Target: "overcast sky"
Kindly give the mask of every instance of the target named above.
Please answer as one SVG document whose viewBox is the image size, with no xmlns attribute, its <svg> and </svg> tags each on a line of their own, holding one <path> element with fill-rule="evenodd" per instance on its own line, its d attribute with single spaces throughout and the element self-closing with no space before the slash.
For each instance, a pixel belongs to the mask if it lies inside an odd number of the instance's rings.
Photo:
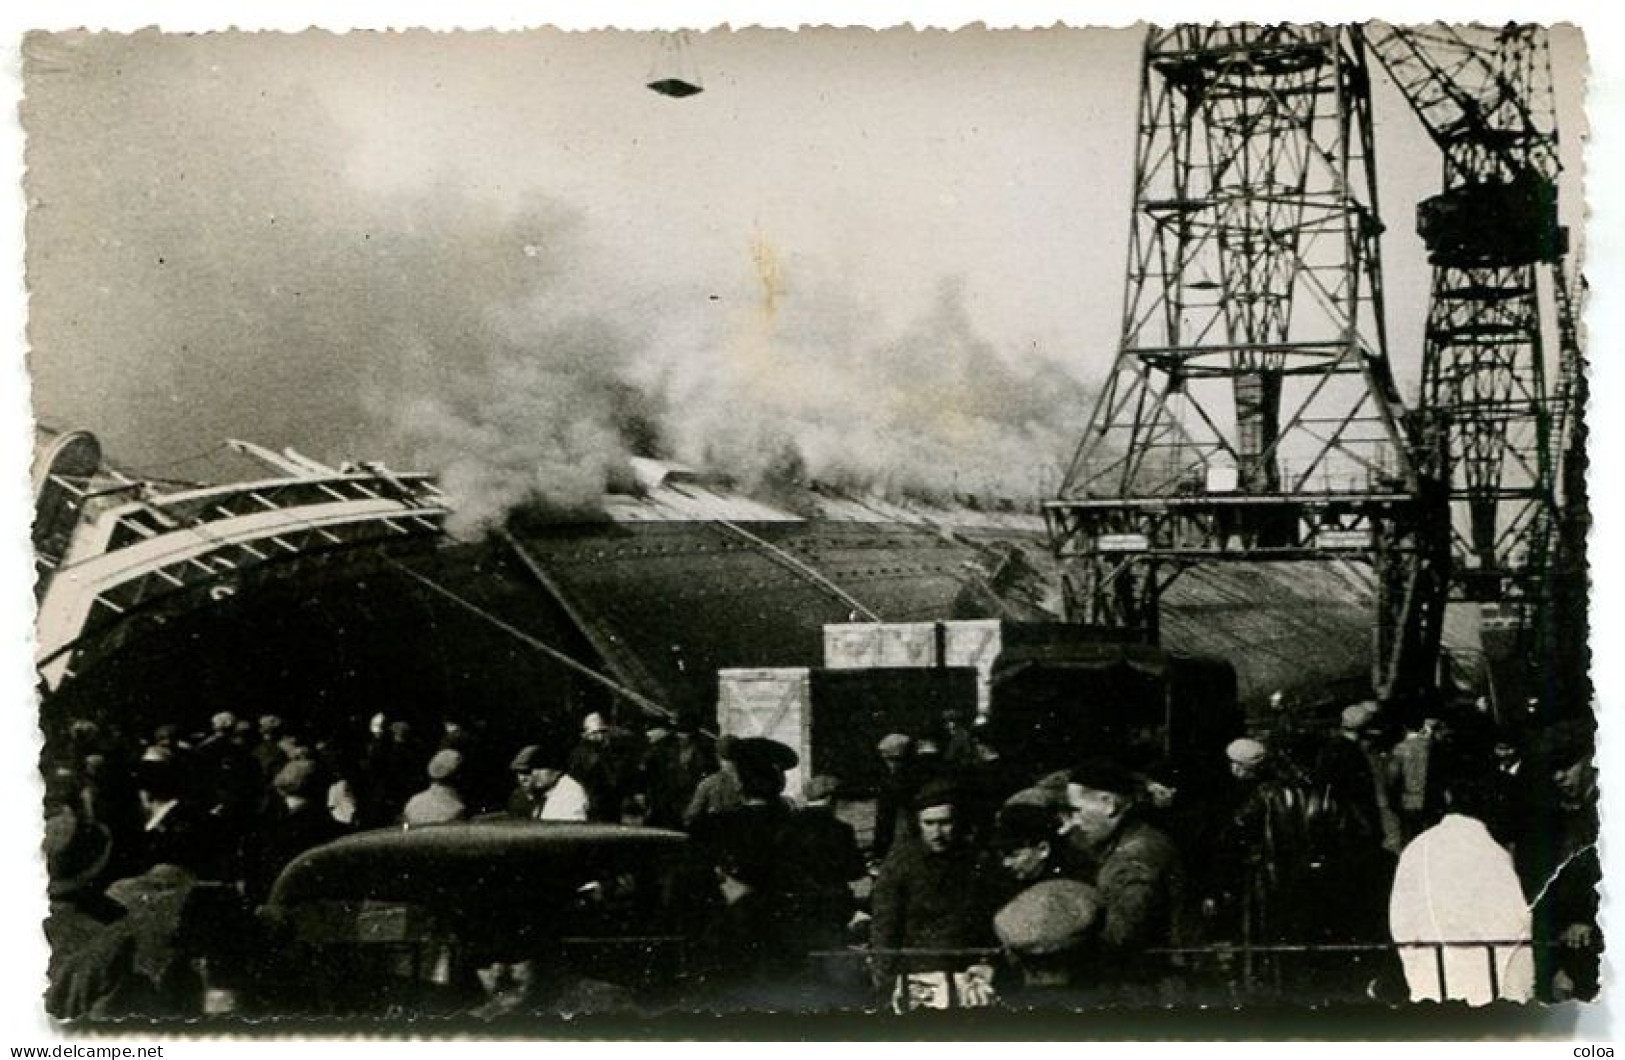
<svg viewBox="0 0 1625 1060">
<path fill-rule="evenodd" d="M 642 87 L 666 53 L 659 36 L 622 32 L 33 35 L 25 47 L 30 337 L 35 409 L 43 421 L 95 430 L 115 457 L 154 474 L 207 475 L 213 462 L 186 459 L 230 436 L 297 447 L 323 459 L 377 458 L 445 473 L 462 492 L 498 506 L 531 487 L 593 495 L 616 457 L 639 448 L 752 476 L 796 458 L 823 475 L 912 473 L 937 486 L 1002 478 L 1039 489 L 1078 436 L 1117 342 L 1129 214 L 1139 31 L 751 31 L 694 36 L 687 54 L 706 91 L 677 101 Z M 1406 393 L 1415 377 L 1427 285 L 1412 205 L 1438 188 L 1438 157 L 1385 81 L 1376 113 L 1393 354 Z M 1554 46 L 1572 173 L 1578 175 L 1579 39 L 1560 34 Z"/>
</svg>

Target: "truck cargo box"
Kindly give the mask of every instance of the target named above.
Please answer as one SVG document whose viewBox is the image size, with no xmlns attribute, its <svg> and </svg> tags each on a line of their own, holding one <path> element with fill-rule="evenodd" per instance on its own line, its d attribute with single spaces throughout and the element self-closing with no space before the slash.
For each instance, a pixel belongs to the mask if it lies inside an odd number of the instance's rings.
<svg viewBox="0 0 1625 1060">
<path fill-rule="evenodd" d="M 991 674 L 995 662 L 1005 646 L 1096 641 L 1104 634 L 1075 624 L 1010 622 L 996 619 L 977 619 L 934 622 L 892 623 L 832 623 L 824 626 L 824 667 L 834 670 L 935 667 L 968 667 L 977 671 L 977 714 L 987 715 L 991 702 Z"/>
<path fill-rule="evenodd" d="M 1122 761 L 1152 755 L 1220 762 L 1225 744 L 1243 731 L 1243 720 L 1237 700 L 1235 670 L 1224 660 L 1175 654 L 1150 645 L 1076 642 L 1016 646 L 1002 652 L 992 674 L 991 735 L 1007 756 L 1041 771 L 1067 768 L 1090 756 L 1101 755 Z"/>
<path fill-rule="evenodd" d="M 818 772 L 840 777 L 843 793 L 860 794 L 876 789 L 883 770 L 875 747 L 883 736 L 895 732 L 917 735 L 938 730 L 946 709 L 973 710 L 976 701 L 977 671 L 968 667 L 926 667 L 864 670 L 837 670 L 797 668 L 719 670 L 718 727 L 722 735 L 770 737 L 795 749 L 802 764 L 787 775 L 787 795 L 800 799 L 806 779 Z"/>
</svg>

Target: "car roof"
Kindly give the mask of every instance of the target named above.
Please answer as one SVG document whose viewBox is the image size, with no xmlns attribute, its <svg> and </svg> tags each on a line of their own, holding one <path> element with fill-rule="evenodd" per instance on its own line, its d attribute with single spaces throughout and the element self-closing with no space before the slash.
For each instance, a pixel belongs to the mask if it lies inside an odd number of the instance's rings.
<svg viewBox="0 0 1625 1060">
<path fill-rule="evenodd" d="M 550 880 L 564 886 L 606 874 L 626 872 L 679 855 L 688 841 L 682 832 L 626 825 L 509 819 L 457 822 L 423 827 L 382 829 L 345 837 L 303 853 L 285 868 L 273 888 L 267 904 L 284 907 L 315 900 L 436 901 L 523 888 L 535 888 L 540 898 Z"/>
</svg>

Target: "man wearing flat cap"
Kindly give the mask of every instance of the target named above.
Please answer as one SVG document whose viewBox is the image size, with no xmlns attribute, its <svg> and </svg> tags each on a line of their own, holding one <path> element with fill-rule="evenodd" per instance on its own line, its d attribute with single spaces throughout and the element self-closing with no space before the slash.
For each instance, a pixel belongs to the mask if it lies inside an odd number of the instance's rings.
<svg viewBox="0 0 1625 1060">
<path fill-rule="evenodd" d="M 516 774 L 517 788 L 509 803 L 509 814 L 537 820 L 564 821 L 584 821 L 589 819 L 589 795 L 584 786 L 567 772 L 562 755 L 539 745 L 530 745 L 521 749 L 509 767 Z"/>
<path fill-rule="evenodd" d="M 1387 761 L 1378 746 L 1382 721 L 1378 705 L 1372 701 L 1361 701 L 1342 710 L 1338 729 L 1325 743 L 1312 773 L 1318 781 L 1328 785 L 1334 798 L 1355 823 L 1395 859 L 1403 845 L 1404 837 L 1397 812 L 1391 804 Z"/>
<path fill-rule="evenodd" d="M 402 814 L 403 823 L 414 826 L 444 823 L 467 817 L 467 809 L 459 790 L 459 776 L 463 763 L 462 753 L 454 749 L 446 748 L 436 752 L 429 761 L 427 771 L 430 783 L 407 802 Z"/>
<path fill-rule="evenodd" d="M 912 798 L 920 783 L 913 756 L 914 741 L 903 733 L 890 733 L 879 741 L 876 748 L 883 770 L 876 801 L 874 829 L 870 851 L 871 863 L 878 864 L 883 861 L 900 838 L 906 837 L 910 830 Z"/>
<path fill-rule="evenodd" d="M 1228 819 L 1223 823 L 1210 868 L 1209 890 L 1204 906 L 1229 938 L 1243 938 L 1251 944 L 1292 943 L 1316 937 L 1316 923 L 1326 914 L 1323 899 L 1333 852 L 1325 849 L 1324 833 L 1337 828 L 1323 793 L 1284 758 L 1273 754 L 1260 740 L 1242 737 L 1226 748 L 1233 781 Z"/>
<path fill-rule="evenodd" d="M 1101 905 L 1101 942 L 1118 956 L 1130 978 L 1152 971 L 1152 963 L 1132 959 L 1147 949 L 1176 944 L 1184 899 L 1184 880 L 1179 856 L 1169 838 L 1143 819 L 1136 801 L 1141 786 L 1136 775 L 1108 759 L 1093 759 L 1080 764 L 1068 775 L 1067 794 L 1068 805 L 1067 834 L 1079 862 L 1080 878 L 1096 887 Z"/>
<path fill-rule="evenodd" d="M 274 801 L 268 806 L 248 846 L 245 885 L 246 896 L 256 905 L 267 896 L 278 875 L 297 855 L 345 834 L 346 829 L 331 817 L 326 806 L 327 779 L 318 765 L 307 758 L 286 762 L 273 779 Z"/>
<path fill-rule="evenodd" d="M 1096 889 L 1073 879 L 1045 879 L 1021 891 L 994 915 L 994 929 L 1003 950 L 1021 976 L 1023 985 L 1016 989 L 1001 989 L 1002 999 L 1021 1005 L 1067 1004 L 1071 1008 L 1083 1001 L 1074 991 L 1088 975 L 1094 957 L 1102 909 Z"/>
<path fill-rule="evenodd" d="M 912 802 L 918 841 L 898 846 L 882 866 L 872 894 L 872 969 L 877 987 L 907 993 L 909 976 L 914 973 L 956 973 L 980 962 L 973 955 L 944 953 L 909 955 L 895 953 L 900 950 L 963 951 L 989 945 L 992 901 L 975 852 L 964 843 L 958 828 L 958 794 L 947 781 L 934 781 L 921 787 Z"/>
</svg>

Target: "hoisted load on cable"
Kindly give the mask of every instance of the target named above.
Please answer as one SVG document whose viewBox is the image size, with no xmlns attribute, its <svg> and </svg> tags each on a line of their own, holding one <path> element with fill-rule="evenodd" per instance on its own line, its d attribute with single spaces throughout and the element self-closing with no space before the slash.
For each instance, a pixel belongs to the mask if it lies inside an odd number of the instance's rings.
<svg viewBox="0 0 1625 1060">
<path fill-rule="evenodd" d="M 660 49 L 648 75 L 647 87 L 660 94 L 675 98 L 684 98 L 703 92 L 703 85 L 692 56 L 687 31 L 676 31 L 663 34 Z"/>
</svg>

